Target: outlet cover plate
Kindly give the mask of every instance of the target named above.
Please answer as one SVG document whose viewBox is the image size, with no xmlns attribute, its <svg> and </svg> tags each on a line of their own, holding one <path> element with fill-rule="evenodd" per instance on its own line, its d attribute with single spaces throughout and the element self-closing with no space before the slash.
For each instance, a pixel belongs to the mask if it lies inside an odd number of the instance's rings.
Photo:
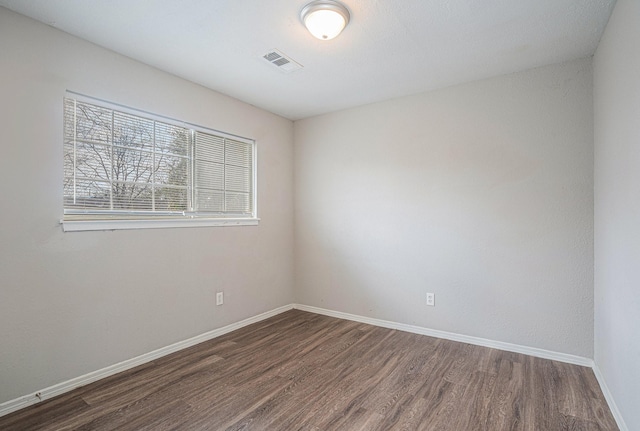
<svg viewBox="0 0 640 431">
<path fill-rule="evenodd" d="M 426 305 L 429 306 L 435 306 L 435 297 L 434 293 L 427 293 L 426 296 Z"/>
</svg>

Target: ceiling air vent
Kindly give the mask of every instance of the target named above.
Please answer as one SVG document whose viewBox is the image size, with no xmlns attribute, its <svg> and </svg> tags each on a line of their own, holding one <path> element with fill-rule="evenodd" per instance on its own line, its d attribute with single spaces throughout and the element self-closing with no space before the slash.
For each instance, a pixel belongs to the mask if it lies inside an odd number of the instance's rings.
<svg viewBox="0 0 640 431">
<path fill-rule="evenodd" d="M 278 50 L 272 49 L 262 57 L 283 72 L 288 73 L 302 68 L 303 66 L 289 57 L 288 57 Z"/>
</svg>

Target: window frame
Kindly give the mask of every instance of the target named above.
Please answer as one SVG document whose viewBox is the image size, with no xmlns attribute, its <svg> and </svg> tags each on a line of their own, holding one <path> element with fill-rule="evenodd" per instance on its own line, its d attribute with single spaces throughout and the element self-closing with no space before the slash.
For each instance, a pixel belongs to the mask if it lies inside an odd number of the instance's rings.
<svg viewBox="0 0 640 431">
<path fill-rule="evenodd" d="M 255 140 L 187 122 L 93 97 L 67 90 L 63 98 L 63 125 L 65 113 L 64 103 L 66 99 L 74 99 L 79 102 L 86 103 L 123 113 L 188 129 L 191 136 L 199 132 L 251 145 L 251 158 L 252 156 L 250 201 L 252 212 L 245 216 L 225 215 L 213 212 L 205 213 L 194 211 L 189 211 L 173 213 L 164 213 L 160 211 L 113 211 L 65 208 L 65 203 L 63 198 L 63 217 L 60 221 L 64 232 L 133 229 L 162 228 L 206 227 L 215 226 L 254 226 L 259 224 L 257 190 L 257 159 L 258 153 L 257 144 Z M 196 177 L 192 177 L 188 185 L 190 189 L 194 187 Z M 190 163 L 195 164 L 194 154 L 190 153 Z M 63 154 L 65 138 L 62 138 Z"/>
</svg>

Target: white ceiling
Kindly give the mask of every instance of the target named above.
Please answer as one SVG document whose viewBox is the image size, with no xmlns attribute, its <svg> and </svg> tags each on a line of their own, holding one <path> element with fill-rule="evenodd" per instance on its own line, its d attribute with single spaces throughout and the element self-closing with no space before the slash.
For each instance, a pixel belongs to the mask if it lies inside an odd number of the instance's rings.
<svg viewBox="0 0 640 431">
<path fill-rule="evenodd" d="M 616 0 L 342 0 L 352 13 L 351 22 L 340 36 L 330 41 L 315 40 L 299 21 L 299 13 L 308 0 L 0 0 L 1 5 L 112 50 L 293 120 L 333 111 L 586 56 L 593 55 Z M 286 75 L 261 58 L 274 47 L 303 65 L 302 69 Z"/>
</svg>

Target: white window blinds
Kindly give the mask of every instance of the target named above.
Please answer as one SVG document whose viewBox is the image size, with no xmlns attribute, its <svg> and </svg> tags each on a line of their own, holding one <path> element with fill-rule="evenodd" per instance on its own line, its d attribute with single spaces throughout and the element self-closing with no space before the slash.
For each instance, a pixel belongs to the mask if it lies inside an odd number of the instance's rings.
<svg viewBox="0 0 640 431">
<path fill-rule="evenodd" d="M 109 219 L 182 218 L 255 218 L 255 142 L 194 126 L 190 127 L 127 109 L 118 109 L 104 103 L 67 96 L 64 101 L 64 198 L 65 220 Z"/>
<path fill-rule="evenodd" d="M 197 208 L 201 211 L 242 213 L 251 210 L 252 169 L 253 159 L 252 148 L 243 142 L 195 131 L 195 199 Z"/>
</svg>

